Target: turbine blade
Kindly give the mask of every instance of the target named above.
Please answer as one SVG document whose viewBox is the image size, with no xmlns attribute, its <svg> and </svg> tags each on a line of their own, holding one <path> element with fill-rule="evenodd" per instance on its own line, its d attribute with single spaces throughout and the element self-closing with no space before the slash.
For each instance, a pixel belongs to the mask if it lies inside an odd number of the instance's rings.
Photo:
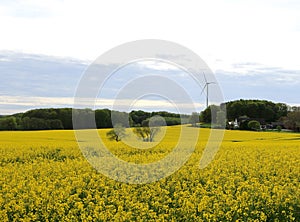
<svg viewBox="0 0 300 222">
<path fill-rule="evenodd" d="M 207 86 L 207 83 L 206 83 L 203 88 L 200 94 L 200 97 L 202 95 L 204 91 Z"/>
<path fill-rule="evenodd" d="M 207 80 L 204 72 L 203 71 L 204 80 L 205 78 L 205 83 L 207 83 Z"/>
</svg>

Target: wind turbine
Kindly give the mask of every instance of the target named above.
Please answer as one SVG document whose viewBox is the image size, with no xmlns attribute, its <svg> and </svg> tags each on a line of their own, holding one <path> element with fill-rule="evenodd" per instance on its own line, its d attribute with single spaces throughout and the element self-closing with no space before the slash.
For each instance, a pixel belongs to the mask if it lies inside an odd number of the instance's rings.
<svg viewBox="0 0 300 222">
<path fill-rule="evenodd" d="M 205 87 L 207 91 L 206 94 L 206 108 L 208 108 L 208 104 L 209 94 L 209 85 L 212 84 L 216 84 L 216 82 L 208 82 L 206 78 L 205 73 L 203 73 L 204 78 L 205 80 L 205 84 L 200 95 L 202 95 L 203 91 L 204 93 Z"/>
</svg>

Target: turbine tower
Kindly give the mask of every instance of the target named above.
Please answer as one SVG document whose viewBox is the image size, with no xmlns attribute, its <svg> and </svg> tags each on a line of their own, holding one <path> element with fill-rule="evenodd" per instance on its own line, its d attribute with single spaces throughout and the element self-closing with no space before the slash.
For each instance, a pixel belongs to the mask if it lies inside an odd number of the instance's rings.
<svg viewBox="0 0 300 222">
<path fill-rule="evenodd" d="M 206 87 L 206 108 L 208 108 L 208 104 L 209 94 L 209 85 L 212 84 L 216 84 L 216 82 L 208 82 L 204 73 L 203 74 L 205 80 L 205 84 L 200 95 L 202 95 L 202 94 L 204 91 Z"/>
</svg>

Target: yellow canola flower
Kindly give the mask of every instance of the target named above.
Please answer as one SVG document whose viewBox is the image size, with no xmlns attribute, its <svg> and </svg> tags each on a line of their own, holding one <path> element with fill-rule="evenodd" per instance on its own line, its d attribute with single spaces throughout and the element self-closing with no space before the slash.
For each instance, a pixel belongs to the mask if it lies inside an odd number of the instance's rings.
<svg viewBox="0 0 300 222">
<path fill-rule="evenodd" d="M 199 170 L 199 162 L 209 136 L 209 129 L 192 128 L 188 130 L 200 130 L 200 136 L 194 153 L 185 165 L 171 176 L 149 184 L 141 185 L 134 185 L 118 182 L 104 176 L 96 171 L 83 156 L 72 131 L 0 132 L 0 221 L 176 221 L 180 220 L 189 221 L 300 221 L 300 135 L 294 133 L 226 131 L 222 144 L 214 160 L 205 169 Z M 167 127 L 165 138 L 152 148 L 146 149 L 135 149 L 122 142 L 109 141 L 106 137 L 107 130 L 99 130 L 99 134 L 110 151 L 119 158 L 129 162 L 145 164 L 156 161 L 168 155 L 177 143 L 172 135 L 179 135 L 180 127 Z"/>
</svg>

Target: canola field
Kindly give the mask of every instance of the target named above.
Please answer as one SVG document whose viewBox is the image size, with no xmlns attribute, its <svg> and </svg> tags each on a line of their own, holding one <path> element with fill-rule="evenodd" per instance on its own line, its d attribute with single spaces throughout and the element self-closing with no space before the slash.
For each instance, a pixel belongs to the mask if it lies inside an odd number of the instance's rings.
<svg viewBox="0 0 300 222">
<path fill-rule="evenodd" d="M 227 131 L 221 146 L 213 161 L 205 169 L 199 169 L 199 161 L 209 135 L 210 129 L 192 128 L 201 132 L 195 151 L 185 165 L 172 175 L 156 182 L 134 185 L 115 181 L 97 172 L 82 155 L 72 131 L 0 132 L 0 221 L 300 221 L 300 134 L 291 133 Z M 152 149 L 136 150 L 128 147 L 121 142 L 105 141 L 112 153 L 125 160 L 138 163 L 146 163 L 162 158 L 172 150 L 174 135 L 178 134 L 179 126 L 168 127 L 166 135 L 162 142 Z M 99 130 L 100 135 L 105 139 L 105 135 L 108 130 Z"/>
</svg>

